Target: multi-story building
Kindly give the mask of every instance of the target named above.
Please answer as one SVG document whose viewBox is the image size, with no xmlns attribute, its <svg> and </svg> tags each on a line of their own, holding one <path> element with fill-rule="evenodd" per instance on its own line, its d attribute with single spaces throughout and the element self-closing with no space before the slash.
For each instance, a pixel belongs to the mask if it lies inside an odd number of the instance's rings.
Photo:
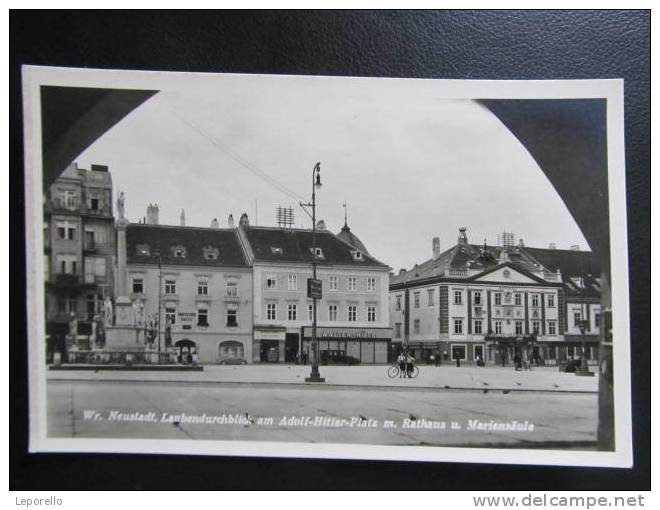
<svg viewBox="0 0 660 510">
<path fill-rule="evenodd" d="M 465 228 L 461 228 L 457 244 L 444 252 L 440 251 L 439 238 L 433 238 L 433 257 L 408 271 L 402 270 L 390 279 L 390 317 L 394 332 L 393 341 L 399 349 L 406 342 L 419 360 L 428 360 L 432 354 L 446 361 L 461 361 L 474 362 L 479 359 L 492 363 L 510 363 L 517 354 L 523 360 L 547 363 L 580 355 L 582 342 L 590 342 L 587 357 L 594 359 L 596 355 L 593 345 L 598 339 L 595 335 L 576 334 L 573 322 L 566 320 L 576 305 L 589 312 L 593 325 L 586 328 L 588 332 L 595 332 L 598 306 L 597 277 L 598 269 L 592 265 L 589 273 L 579 275 L 580 285 L 576 284 L 576 272 L 594 262 L 590 252 L 526 248 L 521 242 L 516 246 L 494 246 L 469 244 Z"/>
<path fill-rule="evenodd" d="M 103 298 L 113 295 L 113 259 L 115 251 L 115 236 L 112 203 L 112 180 L 107 166 L 91 165 L 90 170 L 81 169 L 74 163 L 68 167 L 50 187 L 44 197 L 44 258 L 46 294 L 46 332 L 49 338 L 49 352 L 56 348 L 61 351 L 67 348 L 64 343 L 67 334 L 70 341 L 75 340 L 80 348 L 84 348 L 92 329 L 91 322 L 95 315 L 102 313 Z M 77 324 L 77 340 L 69 336 L 71 323 Z"/>
<path fill-rule="evenodd" d="M 389 322 L 388 295 L 389 267 L 368 254 L 365 249 L 349 244 L 324 228 L 323 222 L 319 222 L 314 243 L 312 230 L 250 226 L 247 216 L 243 215 L 239 223 L 239 231 L 253 269 L 254 335 L 253 362 L 291 362 L 311 360 L 311 327 L 313 316 L 313 301 L 307 297 L 307 279 L 312 276 L 312 257 L 316 257 L 317 277 L 322 280 L 323 296 L 317 303 L 317 334 L 321 363 L 346 362 L 352 358 L 363 363 L 383 363 L 387 362 L 391 333 Z"/>
<path fill-rule="evenodd" d="M 202 363 L 215 363 L 231 359 L 252 360 L 252 274 L 236 229 L 208 228 L 158 225 L 158 206 L 150 205 L 147 212 L 147 223 L 131 223 L 127 228 L 127 284 L 129 297 L 132 301 L 139 300 L 143 303 L 145 323 L 161 323 L 159 351 L 173 347 L 181 363 L 197 359 Z"/>
</svg>

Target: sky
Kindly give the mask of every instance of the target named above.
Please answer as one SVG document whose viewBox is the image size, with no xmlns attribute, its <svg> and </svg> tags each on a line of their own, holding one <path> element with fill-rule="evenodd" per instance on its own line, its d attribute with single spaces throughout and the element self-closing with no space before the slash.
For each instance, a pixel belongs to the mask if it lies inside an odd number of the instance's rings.
<svg viewBox="0 0 660 510">
<path fill-rule="evenodd" d="M 229 75 L 213 80 L 213 85 L 193 88 L 165 89 L 152 97 L 108 131 L 75 160 L 82 169 L 98 163 L 110 166 L 115 192 L 124 191 L 127 219 L 137 222 L 145 216 L 148 203 L 158 203 L 161 224 L 179 225 L 181 209 L 185 210 L 186 225 L 208 227 L 214 217 L 225 227 L 230 212 L 236 220 L 246 211 L 252 224 L 274 226 L 276 206 L 295 206 L 295 227 L 311 228 L 311 221 L 297 204 L 311 201 L 313 168 L 320 161 L 322 186 L 317 195 L 317 219 L 324 219 L 328 228 L 336 234 L 344 223 L 344 202 L 351 230 L 362 240 L 371 254 L 397 271 L 432 257 L 432 237 L 439 237 L 442 251 L 455 245 L 459 227 L 466 227 L 469 242 L 496 244 L 498 232 L 512 232 L 528 246 L 547 247 L 550 242 L 565 250 L 575 243 L 588 250 L 588 244 L 563 202 L 529 153 L 495 116 L 473 100 L 442 98 L 430 80 L 396 80 L 246 76 Z"/>
</svg>

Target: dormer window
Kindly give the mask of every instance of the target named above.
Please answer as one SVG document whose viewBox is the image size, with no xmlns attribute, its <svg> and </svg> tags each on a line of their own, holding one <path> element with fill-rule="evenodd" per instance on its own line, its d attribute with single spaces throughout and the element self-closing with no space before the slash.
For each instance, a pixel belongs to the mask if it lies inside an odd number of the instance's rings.
<svg viewBox="0 0 660 510">
<path fill-rule="evenodd" d="M 136 246 L 136 251 L 138 256 L 150 256 L 150 248 L 148 244 L 139 244 L 137 245 Z"/>
<path fill-rule="evenodd" d="M 277 255 L 282 255 L 283 253 L 283 249 L 280 247 L 272 246 L 271 249 L 272 254 Z"/>
<path fill-rule="evenodd" d="M 324 258 L 323 252 L 321 248 L 317 247 L 313 248 L 310 248 L 310 250 L 315 257 L 320 259 Z"/>
<path fill-rule="evenodd" d="M 208 247 L 203 248 L 204 258 L 207 260 L 218 260 L 219 256 L 219 251 L 217 248 L 210 246 L 206 246 Z"/>
<path fill-rule="evenodd" d="M 363 260 L 363 256 L 361 251 L 356 250 L 351 252 L 352 255 L 354 260 L 358 261 L 362 261 Z"/>
<path fill-rule="evenodd" d="M 181 246 L 175 246 L 171 248 L 172 257 L 176 258 L 180 258 L 181 259 L 186 258 L 186 251 L 185 247 Z"/>
</svg>

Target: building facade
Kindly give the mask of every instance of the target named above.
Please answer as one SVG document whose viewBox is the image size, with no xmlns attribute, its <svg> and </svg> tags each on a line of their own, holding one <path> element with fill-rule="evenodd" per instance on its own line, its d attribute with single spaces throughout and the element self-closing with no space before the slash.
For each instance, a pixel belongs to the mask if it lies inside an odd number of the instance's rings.
<svg viewBox="0 0 660 510">
<path fill-rule="evenodd" d="M 312 230 L 250 226 L 246 214 L 239 221 L 239 231 L 253 269 L 253 311 L 254 341 L 252 350 L 254 362 L 287 363 L 311 361 L 311 328 L 313 316 L 313 302 L 307 295 L 307 279 L 312 277 L 312 257 L 316 257 L 318 279 L 322 280 L 323 298 L 317 301 L 317 319 L 320 363 L 383 363 L 387 362 L 391 331 L 389 324 L 388 289 L 389 267 L 320 226 L 313 241 Z"/>
<path fill-rule="evenodd" d="M 441 253 L 438 238 L 433 240 L 433 257 L 408 271 L 402 270 L 390 279 L 390 313 L 395 350 L 407 344 L 418 360 L 429 361 L 431 357 L 439 357 L 441 362 L 463 362 L 474 363 L 480 360 L 493 364 L 510 364 L 517 357 L 522 361 L 540 364 L 553 364 L 571 357 L 580 357 L 582 342 L 588 342 L 586 358 L 597 359 L 594 346 L 597 342 L 598 296 L 593 287 L 576 294 L 574 275 L 562 273 L 562 268 L 573 274 L 581 265 L 575 261 L 591 261 L 590 252 L 532 249 L 520 245 L 493 246 L 469 244 L 466 229 L 460 229 L 457 245 Z M 593 322 L 586 328 L 590 335 L 575 335 L 575 307 L 581 306 L 586 318 L 587 310 L 585 300 L 589 300 L 589 319 Z M 589 277 L 588 282 L 596 282 L 595 278 Z"/>
<path fill-rule="evenodd" d="M 127 229 L 127 282 L 129 298 L 133 301 L 142 301 L 145 322 L 161 324 L 156 345 L 160 352 L 173 347 L 179 362 L 219 363 L 252 359 L 252 274 L 236 230 L 230 229 L 159 225 L 157 207 L 149 205 L 148 223 L 130 224 Z"/>
<path fill-rule="evenodd" d="M 48 352 L 52 354 L 54 350 L 64 351 L 74 343 L 81 349 L 87 348 L 92 328 L 91 323 L 95 316 L 103 313 L 103 302 L 106 296 L 113 296 L 115 239 L 112 197 L 112 178 L 106 166 L 92 165 L 89 170 L 79 168 L 73 162 L 50 187 L 44 197 L 44 246 L 46 331 L 48 338 Z M 73 323 L 76 330 L 75 335 L 70 331 Z"/>
</svg>

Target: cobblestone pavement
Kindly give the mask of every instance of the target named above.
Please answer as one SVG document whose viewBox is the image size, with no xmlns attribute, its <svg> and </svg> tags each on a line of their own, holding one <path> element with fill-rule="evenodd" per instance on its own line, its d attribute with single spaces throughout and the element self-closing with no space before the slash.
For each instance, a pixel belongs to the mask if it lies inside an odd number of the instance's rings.
<svg viewBox="0 0 660 510">
<path fill-rule="evenodd" d="M 48 436 L 53 437 L 162 439 L 198 439 L 377 444 L 388 445 L 447 445 L 580 448 L 592 448 L 596 439 L 597 393 L 525 392 L 486 388 L 481 383 L 504 384 L 509 377 L 526 382 L 542 373 L 502 373 L 499 380 L 495 371 L 483 370 L 478 374 L 491 377 L 470 380 L 470 368 L 464 371 L 430 368 L 427 383 L 442 384 L 450 380 L 455 384 L 468 381 L 476 388 L 470 391 L 401 388 L 407 381 L 392 381 L 397 390 L 393 391 L 374 386 L 352 387 L 285 385 L 213 384 L 211 379 L 230 374 L 267 374 L 244 367 L 215 367 L 205 373 L 206 381 L 130 381 L 48 380 Z M 352 367 L 322 367 L 322 374 L 329 378 L 340 375 Z M 304 374 L 309 370 L 302 367 L 277 367 L 283 374 Z M 548 372 L 549 381 L 573 381 L 572 375 Z M 526 430 L 498 430 L 499 424 L 514 422 Z M 370 367 L 374 373 L 385 371 L 387 367 Z M 115 374 L 91 374 L 96 377 Z M 452 428 L 452 421 L 460 428 Z"/>
</svg>

